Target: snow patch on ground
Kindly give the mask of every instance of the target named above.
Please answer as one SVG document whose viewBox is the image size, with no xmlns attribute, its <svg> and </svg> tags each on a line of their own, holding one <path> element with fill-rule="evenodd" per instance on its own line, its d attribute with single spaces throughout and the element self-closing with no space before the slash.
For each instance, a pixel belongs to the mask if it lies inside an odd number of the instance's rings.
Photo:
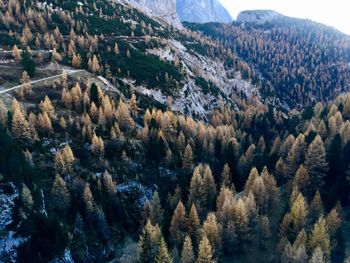
<svg viewBox="0 0 350 263">
<path fill-rule="evenodd" d="M 19 196 L 18 192 L 15 186 L 11 182 L 7 185 L 0 185 L 0 259 L 5 258 L 11 262 L 16 262 L 17 248 L 20 244 L 26 240 L 25 238 L 17 237 L 13 231 L 6 231 L 6 227 L 13 222 L 12 216 L 16 198 Z"/>
<path fill-rule="evenodd" d="M 2 230 L 8 225 L 12 223 L 12 211 L 15 205 L 14 202 L 15 200 L 18 196 L 18 192 L 14 185 L 11 183 L 8 187 L 13 189 L 8 189 L 13 193 L 8 194 L 4 193 L 3 185 L 0 186 L 1 187 L 0 192 L 0 231 Z"/>
<path fill-rule="evenodd" d="M 136 194 L 137 196 L 136 200 L 137 204 L 140 208 L 143 208 L 147 200 L 152 200 L 153 196 L 153 190 L 144 186 L 144 185 L 135 181 L 129 181 L 131 182 L 124 183 L 117 186 L 117 192 L 118 192 L 127 196 L 132 195 L 132 196 Z"/>
<path fill-rule="evenodd" d="M 67 248 L 66 248 L 62 257 L 58 257 L 50 261 L 49 263 L 74 263 L 73 256 L 72 258 L 71 251 Z"/>
<path fill-rule="evenodd" d="M 6 236 L 0 238 L 0 258 L 4 258 L 4 257 L 10 260 L 10 262 L 16 262 L 17 253 L 17 249 L 21 243 L 25 242 L 26 238 L 17 237 L 13 231 L 9 231 Z"/>
</svg>

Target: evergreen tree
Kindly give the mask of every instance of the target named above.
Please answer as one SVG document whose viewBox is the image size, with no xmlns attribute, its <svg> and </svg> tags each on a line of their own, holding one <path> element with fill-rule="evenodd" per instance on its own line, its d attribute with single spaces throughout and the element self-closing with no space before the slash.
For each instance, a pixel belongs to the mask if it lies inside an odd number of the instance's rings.
<svg viewBox="0 0 350 263">
<path fill-rule="evenodd" d="M 321 189 L 324 184 L 324 178 L 326 175 L 328 171 L 328 164 L 326 160 L 326 154 L 325 149 L 323 145 L 323 142 L 320 136 L 316 136 L 316 137 L 313 141 L 309 146 L 306 156 L 305 165 L 309 173 L 311 182 L 311 186 L 314 190 Z"/>
<path fill-rule="evenodd" d="M 127 104 L 125 104 L 121 99 L 119 102 L 119 105 L 115 114 L 116 119 L 120 128 L 123 132 L 130 133 L 134 130 L 135 126 L 134 120 L 131 118 L 129 110 Z"/>
<path fill-rule="evenodd" d="M 316 222 L 319 217 L 324 214 L 324 208 L 320 193 L 321 192 L 317 191 L 309 207 L 309 217 L 312 225 Z"/>
<path fill-rule="evenodd" d="M 303 165 L 300 165 L 300 166 L 295 175 L 293 179 L 292 186 L 293 189 L 297 188 L 303 195 L 308 196 L 309 190 L 310 181 L 308 172 Z"/>
<path fill-rule="evenodd" d="M 51 191 L 51 201 L 52 199 L 51 205 L 52 203 L 53 208 L 59 212 L 66 212 L 70 205 L 71 199 L 70 194 L 67 188 L 66 183 L 59 175 L 56 175 Z"/>
<path fill-rule="evenodd" d="M 263 248 L 265 246 L 265 242 L 271 237 L 271 231 L 269 218 L 267 216 L 263 216 L 261 222 L 261 230 L 262 244 Z"/>
<path fill-rule="evenodd" d="M 296 139 L 293 144 L 289 152 L 288 153 L 286 161 L 286 172 L 285 170 L 286 175 L 289 179 L 293 177 L 301 163 L 302 163 L 305 146 L 305 136 L 301 133 Z"/>
<path fill-rule="evenodd" d="M 309 262 L 310 263 L 326 263 L 326 260 L 323 252 L 321 248 L 319 247 L 318 247 L 313 251 L 312 256 Z"/>
<path fill-rule="evenodd" d="M 23 114 L 23 113 L 19 108 L 14 111 L 12 119 L 12 125 L 11 130 L 13 137 L 21 143 L 25 145 L 32 142 L 32 136 L 30 127 L 28 122 Z"/>
<path fill-rule="evenodd" d="M 291 219 L 293 223 L 293 230 L 295 234 L 299 233 L 300 230 L 304 227 L 306 223 L 306 219 L 308 214 L 308 210 L 307 203 L 305 199 L 301 193 L 300 192 L 292 204 L 290 215 L 291 215 Z"/>
<path fill-rule="evenodd" d="M 198 257 L 197 258 L 196 263 L 213 263 L 213 255 L 212 248 L 207 237 L 204 235 L 199 245 L 198 253 Z"/>
<path fill-rule="evenodd" d="M 154 262 L 155 259 L 158 252 L 158 248 L 160 244 L 160 240 L 162 239 L 161 233 L 158 225 L 153 226 L 150 220 L 148 220 L 142 231 L 138 245 L 140 250 L 139 258 L 140 262 L 148 263 L 150 262 Z"/>
<path fill-rule="evenodd" d="M 116 193 L 116 185 L 111 176 L 106 169 L 102 177 L 103 184 L 104 188 L 110 197 L 114 197 Z"/>
<path fill-rule="evenodd" d="M 155 263 L 172 263 L 173 261 L 173 260 L 168 251 L 168 249 L 163 237 L 161 237 L 159 245 L 159 247 L 157 255 L 155 259 Z"/>
<path fill-rule="evenodd" d="M 217 223 L 217 221 L 216 217 L 214 213 L 209 213 L 206 219 L 203 223 L 203 233 L 208 239 L 214 252 L 217 256 L 220 252 L 221 246 L 221 225 Z"/>
<path fill-rule="evenodd" d="M 180 263 L 194 263 L 195 260 L 195 256 L 193 250 L 192 242 L 190 237 L 188 236 L 187 235 L 184 239 L 182 251 L 180 261 Z"/>
<path fill-rule="evenodd" d="M 177 206 L 175 210 L 171 221 L 169 230 L 170 238 L 170 239 L 174 245 L 178 246 L 182 244 L 182 240 L 184 235 L 185 229 L 185 219 L 186 215 L 185 208 L 182 202 L 180 201 Z"/>
<path fill-rule="evenodd" d="M 161 223 L 163 219 L 163 210 L 160 203 L 160 200 L 158 192 L 156 192 L 158 191 L 154 192 L 151 209 L 150 219 L 152 224 L 155 225 L 158 223 L 158 224 L 162 224 Z"/>
<path fill-rule="evenodd" d="M 46 95 L 44 101 L 41 101 L 39 105 L 40 109 L 43 113 L 46 112 L 51 119 L 55 117 L 55 113 L 54 106 L 53 106 L 51 101 L 49 97 L 47 96 Z"/>
<path fill-rule="evenodd" d="M 30 77 L 34 77 L 35 71 L 36 69 L 34 60 L 32 58 L 30 53 L 25 49 L 26 50 L 22 51 L 22 57 L 21 64 L 23 68 L 23 70 L 27 72 Z"/>
<path fill-rule="evenodd" d="M 239 199 L 234 209 L 234 216 L 233 218 L 237 235 L 239 242 L 242 243 L 250 239 L 249 222 L 248 212 L 246 207 L 242 199 Z"/>
<path fill-rule="evenodd" d="M 95 134 L 94 134 L 92 139 L 91 150 L 93 154 L 100 158 L 102 158 L 104 154 L 104 144 L 103 139 Z"/>
<path fill-rule="evenodd" d="M 310 246 L 313 251 L 319 247 L 325 255 L 330 255 L 330 238 L 327 227 L 326 222 L 326 220 L 321 216 L 314 226 L 310 237 Z"/>
<path fill-rule="evenodd" d="M 183 154 L 183 158 L 182 165 L 183 169 L 187 172 L 191 172 L 193 168 L 193 154 L 191 146 L 188 144 L 185 149 Z"/>
<path fill-rule="evenodd" d="M 223 168 L 223 170 L 221 174 L 221 186 L 230 187 L 231 187 L 232 182 L 231 177 L 231 173 L 229 165 L 226 163 Z"/>
<path fill-rule="evenodd" d="M 199 235 L 200 225 L 200 221 L 196 208 L 194 204 L 192 204 L 188 217 L 186 220 L 187 232 L 189 235 L 194 244 L 197 245 L 199 242 Z"/>
</svg>

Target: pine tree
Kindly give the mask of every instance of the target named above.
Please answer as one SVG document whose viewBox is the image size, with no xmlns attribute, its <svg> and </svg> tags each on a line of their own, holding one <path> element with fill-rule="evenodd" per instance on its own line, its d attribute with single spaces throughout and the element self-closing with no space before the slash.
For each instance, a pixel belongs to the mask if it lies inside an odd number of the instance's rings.
<svg viewBox="0 0 350 263">
<path fill-rule="evenodd" d="M 325 255 L 329 255 L 330 253 L 330 238 L 327 227 L 326 222 L 326 220 L 321 216 L 314 226 L 310 237 L 310 246 L 312 250 L 315 250 L 318 246 L 322 250 Z"/>
<path fill-rule="evenodd" d="M 317 221 L 320 216 L 324 214 L 324 208 L 320 193 L 321 192 L 317 191 L 309 207 L 309 217 L 312 225 Z"/>
<path fill-rule="evenodd" d="M 326 263 L 326 259 L 325 258 L 324 253 L 320 247 L 318 247 L 313 251 L 312 256 L 309 262 L 310 263 Z"/>
<path fill-rule="evenodd" d="M 130 99 L 129 104 L 131 115 L 134 119 L 135 118 L 138 110 L 137 99 L 135 94 L 132 94 L 132 95 Z"/>
<path fill-rule="evenodd" d="M 305 199 L 301 193 L 299 193 L 295 200 L 292 204 L 291 211 L 290 213 L 294 228 L 294 233 L 299 233 L 300 230 L 305 226 L 308 213 L 307 203 Z"/>
<path fill-rule="evenodd" d="M 211 210 L 214 204 L 214 203 L 216 196 L 216 183 L 209 165 L 205 165 L 203 175 L 203 182 L 204 190 L 205 202 L 207 209 Z"/>
<path fill-rule="evenodd" d="M 55 117 L 55 113 L 54 106 L 53 106 L 51 101 L 49 97 L 47 96 L 46 95 L 44 101 L 41 101 L 39 105 L 40 110 L 44 113 L 46 112 L 51 119 Z"/>
<path fill-rule="evenodd" d="M 78 54 L 77 56 L 74 52 L 72 59 L 72 66 L 75 68 L 79 68 L 81 63 L 81 56 Z"/>
<path fill-rule="evenodd" d="M 226 163 L 223 168 L 223 170 L 221 174 L 221 187 L 223 186 L 227 187 L 231 187 L 232 181 L 230 168 L 228 164 Z"/>
<path fill-rule="evenodd" d="M 286 165 L 282 158 L 281 159 L 280 157 L 275 166 L 275 174 L 276 178 L 279 183 L 279 184 L 287 182 L 286 181 L 286 174 L 285 176 Z"/>
<path fill-rule="evenodd" d="M 93 154 L 100 158 L 102 158 L 104 154 L 104 143 L 102 138 L 97 136 L 98 135 L 94 134 L 92 139 L 91 150 Z"/>
<path fill-rule="evenodd" d="M 245 184 L 245 192 L 248 193 L 252 191 L 255 180 L 259 177 L 259 175 L 258 171 L 254 166 L 251 170 L 247 180 Z"/>
<path fill-rule="evenodd" d="M 147 201 L 145 202 L 141 216 L 142 216 L 141 221 L 141 225 L 145 225 L 148 220 L 150 220 L 151 212 L 151 202 L 150 204 L 149 200 L 145 200 Z"/>
<path fill-rule="evenodd" d="M 174 212 L 170 225 L 169 231 L 170 239 L 174 245 L 178 246 L 182 244 L 184 234 L 185 230 L 185 219 L 186 215 L 185 208 L 182 202 L 180 201 L 177 206 Z"/>
<path fill-rule="evenodd" d="M 193 168 L 193 152 L 191 146 L 188 144 L 185 149 L 183 155 L 182 165 L 183 169 L 187 172 L 191 172 Z"/>
<path fill-rule="evenodd" d="M 106 192 L 108 193 L 109 197 L 114 197 L 116 193 L 116 185 L 111 176 L 107 170 L 106 169 L 102 177 L 103 185 Z"/>
<path fill-rule="evenodd" d="M 254 196 L 254 198 L 256 201 L 257 206 L 258 210 L 262 213 L 266 213 L 267 211 L 267 205 L 268 197 L 267 190 L 266 188 L 263 180 L 262 177 L 257 177 L 259 178 L 256 178 L 252 186 L 252 188 L 251 192 Z"/>
<path fill-rule="evenodd" d="M 85 210 L 87 214 L 88 215 L 92 213 L 95 207 L 94 199 L 91 191 L 90 186 L 87 182 L 84 187 L 83 194 L 83 199 L 85 207 Z"/>
<path fill-rule="evenodd" d="M 73 167 L 75 160 L 74 154 L 73 153 L 69 145 L 67 144 L 65 147 L 57 152 L 55 158 L 55 168 L 57 172 L 62 174 L 71 173 L 73 172 Z"/>
<path fill-rule="evenodd" d="M 293 144 L 289 152 L 288 153 L 286 161 L 286 175 L 288 179 L 289 179 L 293 178 L 298 168 L 302 162 L 305 146 L 305 136 L 301 133 L 296 139 Z"/>
<path fill-rule="evenodd" d="M 155 263 L 172 263 L 173 261 L 173 260 L 168 251 L 168 249 L 163 237 L 162 236 L 160 240 L 158 252 L 155 261 Z"/>
<path fill-rule="evenodd" d="M 309 173 L 311 182 L 311 186 L 314 190 L 321 189 L 324 184 L 324 177 L 326 176 L 328 169 L 328 164 L 326 160 L 326 154 L 325 149 L 323 145 L 323 142 L 320 136 L 316 136 L 316 137 L 310 145 L 306 154 L 306 156 L 305 165 Z"/>
<path fill-rule="evenodd" d="M 195 261 L 195 256 L 193 250 L 192 242 L 190 237 L 187 235 L 184 239 L 182 251 L 180 261 L 180 263 L 194 263 Z"/>
<path fill-rule="evenodd" d="M 237 246 L 238 241 L 235 224 L 233 220 L 229 220 L 225 226 L 224 227 L 222 232 L 223 234 L 223 249 L 229 253 L 230 253 L 236 249 L 236 244 Z"/>
<path fill-rule="evenodd" d="M 115 115 L 117 121 L 120 128 L 123 132 L 130 133 L 134 130 L 135 126 L 134 120 L 131 118 L 129 110 L 127 104 L 125 104 L 121 99 Z"/>
<path fill-rule="evenodd" d="M 29 143 L 32 143 L 33 140 L 30 127 L 28 122 L 22 112 L 20 108 L 17 108 L 14 112 L 13 114 L 11 130 L 13 137 L 21 143 L 25 145 Z"/>
<path fill-rule="evenodd" d="M 305 231 L 305 229 L 302 229 L 297 236 L 293 244 L 293 247 L 298 248 L 301 246 L 305 246 L 304 247 L 307 245 L 307 241 L 308 239 L 307 235 Z"/>
<path fill-rule="evenodd" d="M 277 211 L 280 203 L 280 191 L 278 187 L 275 179 L 273 175 L 270 174 L 266 166 L 265 166 L 261 174 L 265 187 L 267 191 L 267 197 L 266 206 L 268 213 L 272 213 Z"/>
<path fill-rule="evenodd" d="M 51 191 L 51 198 L 53 207 L 59 212 L 66 212 L 70 205 L 71 199 L 70 194 L 67 188 L 66 183 L 59 175 L 56 175 Z"/>
<path fill-rule="evenodd" d="M 142 231 L 138 245 L 140 249 L 140 254 L 139 258 L 140 262 L 148 263 L 150 262 L 154 262 L 155 258 L 157 254 L 161 238 L 162 238 L 159 226 L 157 225 L 153 226 L 150 220 L 148 220 Z"/>
<path fill-rule="evenodd" d="M 307 196 L 309 192 L 309 188 L 310 182 L 309 175 L 307 169 L 305 169 L 304 165 L 300 165 L 300 166 L 295 175 L 292 183 L 292 187 L 293 189 L 297 188 L 303 195 Z"/>
<path fill-rule="evenodd" d="M 187 232 L 189 235 L 194 244 L 197 245 L 199 241 L 199 240 L 200 220 L 195 206 L 196 205 L 192 204 L 188 217 L 186 220 Z"/>
<path fill-rule="evenodd" d="M 341 225 L 341 218 L 338 211 L 335 208 L 330 211 L 331 212 L 327 215 L 326 220 L 327 228 L 331 237 L 335 237 L 335 236 Z"/>
<path fill-rule="evenodd" d="M 204 235 L 199 245 L 199 249 L 198 256 L 196 262 L 197 263 L 213 263 L 213 255 L 212 248 L 207 237 Z"/>
<path fill-rule="evenodd" d="M 52 123 L 47 113 L 45 112 L 43 113 L 39 113 L 38 118 L 38 122 L 39 130 L 43 135 L 48 136 L 52 135 L 53 132 Z"/>
<path fill-rule="evenodd" d="M 155 191 L 153 195 L 153 197 L 151 209 L 151 215 L 150 213 L 151 219 L 151 223 L 154 225 L 158 223 L 159 224 L 162 222 L 163 218 L 163 210 L 161 206 L 160 201 L 159 195 L 157 191 Z"/>
<path fill-rule="evenodd" d="M 234 208 L 234 214 L 233 221 L 234 219 L 235 228 L 237 233 L 237 237 L 240 243 L 250 239 L 249 227 L 249 223 L 248 212 L 246 207 L 242 199 L 239 199 L 237 203 Z"/>
<path fill-rule="evenodd" d="M 262 245 L 264 246 L 266 241 L 271 237 L 271 231 L 269 218 L 267 216 L 263 216 L 261 222 L 261 229 Z"/>
<path fill-rule="evenodd" d="M 19 50 L 15 44 L 12 51 L 12 55 L 15 60 L 16 62 L 17 60 L 17 62 L 21 60 L 21 54 Z"/>
<path fill-rule="evenodd" d="M 214 252 L 217 256 L 220 252 L 221 248 L 221 225 L 217 223 L 217 221 L 216 217 L 214 213 L 209 213 L 206 219 L 203 223 L 203 233 L 208 239 Z"/>
<path fill-rule="evenodd" d="M 203 187 L 204 189 L 203 183 L 203 179 L 201 175 L 201 173 L 203 169 L 203 165 L 201 164 L 200 164 L 194 169 L 190 184 L 189 195 L 189 202 L 190 206 L 192 204 L 201 205 L 201 203 L 203 199 Z"/>
</svg>

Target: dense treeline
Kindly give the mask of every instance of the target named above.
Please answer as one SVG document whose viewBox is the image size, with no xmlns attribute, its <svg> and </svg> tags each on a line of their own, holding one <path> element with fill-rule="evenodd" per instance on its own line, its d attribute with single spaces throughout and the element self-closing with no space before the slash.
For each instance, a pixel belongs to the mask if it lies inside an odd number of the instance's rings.
<svg viewBox="0 0 350 263">
<path fill-rule="evenodd" d="M 237 22 L 230 24 L 187 24 L 193 30 L 199 30 L 205 34 L 220 41 L 224 47 L 228 48 L 249 63 L 257 76 L 261 75 L 264 79 L 262 85 L 262 95 L 269 97 L 276 97 L 292 108 L 299 105 L 309 105 L 318 100 L 327 101 L 334 98 L 341 93 L 349 89 L 350 38 L 332 28 L 309 21 L 285 17 L 281 17 L 271 22 L 260 25 L 245 23 L 243 25 Z"/>
<path fill-rule="evenodd" d="M 350 94 L 337 98 L 333 104 L 325 105 L 320 103 L 304 112 L 289 116 L 257 103 L 235 113 L 226 106 L 212 113 L 210 125 L 169 111 L 139 108 L 136 96 L 132 95 L 128 101 L 111 97 L 94 84 L 84 83 L 70 85 L 64 78 L 56 88 L 61 91 L 51 99 L 46 95 L 37 107 L 26 110 L 31 95 L 24 96 L 21 103 L 14 98 L 10 114 L 1 106 L 2 125 L 22 147 L 27 162 L 37 169 L 40 177 L 25 172 L 18 180 L 11 176 L 6 179 L 16 181 L 21 193 L 15 218 L 24 225 L 40 224 L 40 228 L 18 229 L 20 235 L 32 237 L 20 248 L 19 259 L 41 254 L 43 262 L 68 246 L 77 261 L 92 257 L 113 258 L 113 249 L 102 255 L 92 248 L 88 255 L 83 248 L 99 241 L 98 247 L 120 242 L 128 235 L 136 237 L 140 232 L 140 262 L 151 262 L 158 257 L 169 257 L 170 261 L 192 262 L 195 257 L 198 263 L 212 258 L 219 260 L 234 256 L 248 257 L 248 247 L 258 253 L 273 253 L 275 260 L 283 262 L 305 262 L 310 258 L 340 260 L 343 247 L 340 228 L 343 214 L 340 204 L 348 205 L 348 186 L 350 138 Z M 157 183 L 157 191 L 141 206 L 133 204 L 134 197 L 121 191 L 119 187 L 136 180 L 147 186 Z M 58 240 L 60 245 L 47 246 L 40 242 L 46 238 Z M 37 217 L 44 200 L 46 205 L 48 217 Z M 162 169 L 173 175 L 166 178 L 161 174 Z M 44 238 L 44 230 L 55 234 Z M 48 141 L 50 146 L 40 146 L 42 141 Z M 42 189 L 46 198 L 40 202 Z"/>
<path fill-rule="evenodd" d="M 209 114 L 207 123 L 174 111 L 170 98 L 163 107 L 153 107 L 130 90 L 120 87 L 118 79 L 129 77 L 149 87 L 159 86 L 170 94 L 181 84 L 187 72 L 180 61 L 166 62 L 145 53 L 145 48 L 163 45 L 167 34 L 178 39 L 185 39 L 200 55 L 228 57 L 226 66 L 241 70 L 243 77 L 256 79 L 254 70 L 237 58 L 233 50 L 240 55 L 249 52 L 251 59 L 268 61 L 269 53 L 277 45 L 275 39 L 264 39 L 255 54 L 251 49 L 262 36 L 257 30 L 254 37 L 240 28 L 232 26 L 220 28 L 227 33 L 228 42 L 220 44 L 191 31 L 181 33 L 159 28 L 159 24 L 132 9 L 107 1 L 84 1 L 83 6 L 71 1 L 34 1 L 0 0 L 0 39 L 11 48 L 15 66 L 22 65 L 21 88 L 13 93 L 12 103 L 0 101 L 0 188 L 16 188 L 19 194 L 15 200 L 12 223 L 5 229 L 23 238 L 17 253 L 17 262 L 47 262 L 69 250 L 75 262 L 107 262 L 114 259 L 123 262 L 229 262 L 236 259 L 245 262 L 343 262 L 346 257 L 346 210 L 349 202 L 350 150 L 350 94 L 339 96 L 332 102 L 320 102 L 303 110 L 286 113 L 261 103 L 257 97 L 240 97 L 239 108 L 233 109 L 224 104 Z M 103 75 L 124 93 L 102 89 L 95 80 L 70 77 L 64 70 L 58 82 L 33 88 L 29 81 L 36 73 L 36 65 L 48 60 L 55 64 L 87 69 L 97 75 Z M 308 59 L 293 52 L 297 64 L 306 62 L 305 73 L 314 76 L 314 64 L 320 62 L 318 48 L 305 46 Z M 199 76 L 194 76 L 195 82 L 206 92 L 219 93 L 219 87 Z M 274 32 L 279 38 L 294 34 L 288 28 Z M 324 33 L 330 50 L 338 39 Z M 120 35 L 143 39 L 143 43 L 120 39 Z M 39 49 L 51 50 L 48 57 L 32 52 Z M 331 54 L 341 61 L 341 47 Z M 286 58 L 290 72 L 298 67 Z M 329 56 L 323 53 L 324 65 L 332 63 Z M 275 88 L 283 84 L 286 79 L 276 78 Z M 342 76 L 331 75 L 333 81 L 343 81 Z M 9 261 L 11 256 L 2 254 L 0 260 Z M 322 80 L 317 79 L 316 86 L 322 90 Z M 270 78 L 280 74 L 271 70 Z M 346 82 L 341 82 L 339 87 L 346 89 Z M 125 23 L 129 18 L 139 23 Z"/>
</svg>

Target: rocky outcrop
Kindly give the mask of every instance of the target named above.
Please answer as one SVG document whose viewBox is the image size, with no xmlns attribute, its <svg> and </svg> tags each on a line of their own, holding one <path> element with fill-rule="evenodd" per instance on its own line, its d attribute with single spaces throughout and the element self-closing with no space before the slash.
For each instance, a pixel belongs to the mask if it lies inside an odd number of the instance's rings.
<svg viewBox="0 0 350 263">
<path fill-rule="evenodd" d="M 217 22 L 229 23 L 232 22 L 232 18 L 226 9 L 222 5 L 218 0 L 177 0 L 176 8 L 178 15 L 182 21 L 198 23 Z"/>
<path fill-rule="evenodd" d="M 258 24 L 258 25 L 267 23 L 284 16 L 275 11 L 271 10 L 246 10 L 248 11 L 243 11 L 237 16 L 237 20 L 238 22 L 247 23 Z"/>
<path fill-rule="evenodd" d="M 183 27 L 177 14 L 176 9 L 176 0 L 123 0 L 123 2 L 127 3 L 138 9 L 151 17 L 156 20 L 165 22 L 170 25 L 178 29 L 182 29 Z"/>
</svg>

